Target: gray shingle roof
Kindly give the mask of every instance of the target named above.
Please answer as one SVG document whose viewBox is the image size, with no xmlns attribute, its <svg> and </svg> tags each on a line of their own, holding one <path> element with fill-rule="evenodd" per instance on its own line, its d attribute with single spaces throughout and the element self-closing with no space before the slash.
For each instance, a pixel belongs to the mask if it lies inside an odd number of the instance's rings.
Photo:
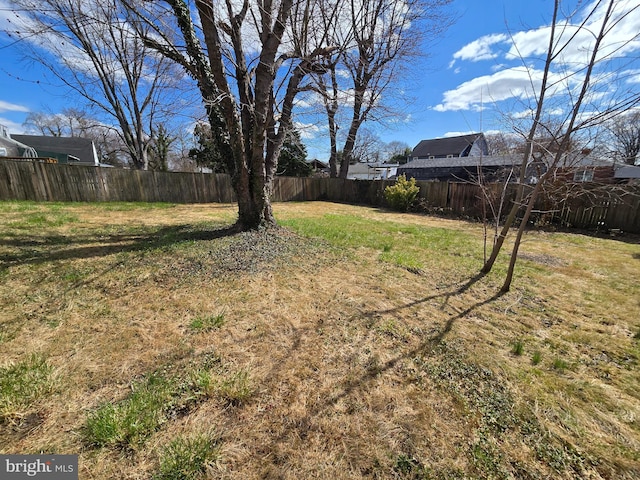
<svg viewBox="0 0 640 480">
<path fill-rule="evenodd" d="M 627 165 L 619 168 L 615 170 L 614 178 L 621 179 L 640 179 L 640 166 L 635 166 Z"/>
<path fill-rule="evenodd" d="M 435 139 L 423 140 L 414 148 L 411 156 L 415 158 L 418 157 L 427 157 L 431 156 L 438 157 L 450 155 L 458 156 L 466 149 L 473 144 L 477 139 L 483 135 L 482 133 L 476 133 L 460 136 Z"/>
<path fill-rule="evenodd" d="M 10 135 L 13 139 L 30 146 L 34 148 L 39 152 L 50 152 L 71 155 L 79 158 L 82 163 L 89 164 L 97 164 L 97 160 L 92 140 L 79 137 L 56 137 L 29 135 Z"/>
<path fill-rule="evenodd" d="M 488 166 L 521 166 L 523 155 L 501 155 L 503 156 L 461 157 L 448 158 L 420 159 L 414 160 L 402 166 L 403 169 L 426 168 L 467 167 L 474 167 L 479 165 Z"/>
</svg>

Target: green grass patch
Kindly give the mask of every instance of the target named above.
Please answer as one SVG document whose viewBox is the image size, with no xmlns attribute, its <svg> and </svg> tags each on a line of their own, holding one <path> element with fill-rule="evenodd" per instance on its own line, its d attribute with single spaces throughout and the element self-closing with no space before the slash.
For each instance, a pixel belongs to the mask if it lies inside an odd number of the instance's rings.
<svg viewBox="0 0 640 480">
<path fill-rule="evenodd" d="M 205 332 L 221 328 L 225 322 L 225 317 L 223 313 L 222 314 L 195 317 L 190 323 L 190 328 L 195 331 L 203 331 Z"/>
<path fill-rule="evenodd" d="M 181 376 L 167 376 L 162 373 L 154 373 L 139 381 L 133 383 L 131 394 L 119 402 L 108 402 L 103 404 L 87 418 L 84 430 L 84 441 L 91 445 L 101 447 L 111 447 L 132 448 L 141 444 L 153 433 L 159 429 L 170 417 L 188 412 L 192 407 L 211 393 L 213 382 L 210 371 L 205 367 L 193 367 Z"/>
<path fill-rule="evenodd" d="M 8 222 L 7 226 L 12 228 L 21 229 L 29 229 L 47 227 L 59 227 L 66 224 L 78 222 L 78 217 L 72 214 L 63 212 L 36 212 L 27 214 L 20 220 Z"/>
<path fill-rule="evenodd" d="M 157 375 L 152 375 L 147 378 L 134 384 L 130 395 L 122 401 L 117 403 L 105 403 L 89 416 L 86 422 L 85 439 L 87 443 L 97 446 L 133 446 L 141 443 L 150 435 L 158 429 L 160 425 L 166 421 L 166 414 L 175 393 L 175 386 L 167 379 Z"/>
<path fill-rule="evenodd" d="M 511 353 L 514 355 L 519 356 L 523 355 L 524 351 L 524 342 L 521 340 L 517 340 L 512 343 Z"/>
<path fill-rule="evenodd" d="M 212 395 L 231 405 L 238 405 L 246 401 L 254 392 L 247 369 L 229 372 L 222 368 L 218 357 L 214 356 L 200 365 L 191 365 L 179 374 L 168 374 L 169 368 L 155 372 L 132 384 L 130 394 L 120 401 L 103 403 L 87 418 L 83 432 L 85 444 L 100 447 L 113 447 L 131 449 L 142 445 L 150 435 L 157 431 L 171 418 L 188 414 L 193 407 Z"/>
<path fill-rule="evenodd" d="M 533 365 L 539 365 L 542 360 L 542 354 L 539 350 L 535 350 L 532 355 L 531 362 Z"/>
<path fill-rule="evenodd" d="M 207 435 L 201 434 L 189 437 L 179 437 L 171 441 L 162 451 L 160 455 L 160 463 L 159 472 L 153 476 L 153 480 L 196 480 L 205 477 L 207 465 L 216 460 L 219 456 L 219 442 L 213 435 Z"/>
<path fill-rule="evenodd" d="M 569 368 L 569 364 L 564 360 L 560 358 L 556 358 L 553 360 L 552 367 L 553 369 L 558 371 L 562 373 L 563 372 Z"/>
<path fill-rule="evenodd" d="M 216 383 L 215 388 L 217 395 L 226 402 L 232 405 L 236 406 L 245 402 L 253 395 L 254 391 L 248 370 L 242 369 L 234 372 L 231 372 L 224 376 Z"/>
<path fill-rule="evenodd" d="M 379 260 L 410 269 L 421 269 L 436 258 L 441 261 L 447 259 L 456 264 L 471 268 L 481 257 L 474 257 L 474 252 L 480 255 L 481 247 L 472 236 L 466 233 L 447 229 L 403 224 L 392 221 L 373 220 L 353 215 L 328 214 L 318 218 L 296 218 L 280 221 L 281 224 L 304 236 L 322 239 L 337 248 L 369 248 L 380 252 Z"/>
<path fill-rule="evenodd" d="M 40 398 L 53 391 L 54 387 L 53 367 L 49 365 L 44 356 L 33 354 L 23 361 L 5 366 L 0 368 L 0 424 L 21 414 L 30 407 Z"/>
</svg>

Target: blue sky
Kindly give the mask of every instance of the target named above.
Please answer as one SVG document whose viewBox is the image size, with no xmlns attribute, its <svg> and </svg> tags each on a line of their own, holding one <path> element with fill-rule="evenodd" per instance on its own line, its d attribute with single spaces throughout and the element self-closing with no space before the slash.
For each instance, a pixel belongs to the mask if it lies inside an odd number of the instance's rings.
<svg viewBox="0 0 640 480">
<path fill-rule="evenodd" d="M 526 113 L 526 85 L 529 79 L 523 79 L 523 60 L 510 55 L 514 38 L 528 66 L 534 68 L 535 59 L 542 56 L 540 49 L 545 47 L 544 28 L 550 22 L 553 2 L 549 0 L 453 0 L 451 8 L 457 20 L 435 46 L 423 63 L 415 65 L 410 94 L 413 100 L 407 110 L 408 115 L 393 128 L 372 129 L 385 142 L 397 140 L 414 146 L 422 139 L 440 137 L 477 131 L 509 130 L 510 126 L 503 118 L 505 112 L 513 114 L 519 109 Z M 57 112 L 66 107 L 73 106 L 73 97 L 67 97 L 65 89 L 59 88 L 47 79 L 51 76 L 39 66 L 23 61 L 17 48 L 7 38 L 0 35 L 0 123 L 8 127 L 10 132 L 23 133 L 22 123 L 30 111 Z M 640 88 L 640 61 L 623 63 L 629 88 Z M 311 138 L 306 141 L 311 155 L 325 159 L 326 138 L 319 132 L 315 139 Z M 640 16 L 640 10 L 635 12 L 624 24 L 627 28 L 620 35 L 637 35 Z M 640 44 L 637 40 L 626 48 L 624 55 L 638 58 Z M 635 6 L 638 0 L 620 0 L 620 5 Z M 0 0 L 0 28 L 6 3 Z M 581 49 L 579 42 L 572 52 L 577 56 Z"/>
</svg>

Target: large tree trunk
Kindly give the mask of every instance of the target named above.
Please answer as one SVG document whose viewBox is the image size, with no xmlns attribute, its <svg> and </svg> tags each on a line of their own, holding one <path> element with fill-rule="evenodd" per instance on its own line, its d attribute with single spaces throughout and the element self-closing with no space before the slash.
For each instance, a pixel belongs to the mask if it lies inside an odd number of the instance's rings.
<svg viewBox="0 0 640 480">
<path fill-rule="evenodd" d="M 243 230 L 276 226 L 270 199 L 279 155 L 285 136 L 291 127 L 293 103 L 303 78 L 308 74 L 324 69 L 318 59 L 330 56 L 336 47 L 318 46 L 308 53 L 301 51 L 279 53 L 291 15 L 294 0 L 281 0 L 277 2 L 244 1 L 240 2 L 224 1 L 226 8 L 216 9 L 210 0 L 195 0 L 195 6 L 200 22 L 201 38 L 197 35 L 191 12 L 193 4 L 184 0 L 165 0 L 173 12 L 184 41 L 184 47 L 177 48 L 170 38 L 164 36 L 164 27 L 151 22 L 155 34 L 166 41 L 161 43 L 151 36 L 145 36 L 145 42 L 169 58 L 182 65 L 197 82 L 206 107 L 212 131 L 221 155 L 227 159 L 238 204 L 238 220 L 235 228 Z M 255 46 L 252 38 L 249 56 L 244 47 L 246 30 L 243 26 L 246 18 L 259 33 L 259 58 L 253 58 Z M 279 95 L 286 84 L 285 96 Z M 129 10 L 136 12 L 132 5 Z"/>
<path fill-rule="evenodd" d="M 268 177 L 260 172 L 250 171 L 243 169 L 233 178 L 234 188 L 236 193 L 238 206 L 238 218 L 236 226 L 239 230 L 245 230 L 274 227 L 276 223 L 271 203 L 271 195 L 273 188 L 273 177 Z"/>
</svg>

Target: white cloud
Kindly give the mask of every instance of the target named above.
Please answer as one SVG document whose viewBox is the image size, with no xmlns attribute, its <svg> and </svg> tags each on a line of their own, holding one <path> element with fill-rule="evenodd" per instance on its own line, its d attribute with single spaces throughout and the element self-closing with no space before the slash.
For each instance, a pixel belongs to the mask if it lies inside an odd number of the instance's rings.
<svg viewBox="0 0 640 480">
<path fill-rule="evenodd" d="M 543 61 L 548 46 L 551 29 L 547 24 L 538 28 L 516 32 L 510 35 L 502 34 L 485 35 L 466 45 L 455 53 L 449 67 L 453 66 L 456 61 L 476 61 L 501 58 L 505 61 L 490 67 L 493 74 L 480 76 L 466 81 L 455 88 L 444 92 L 442 102 L 433 108 L 438 112 L 468 110 L 479 111 L 483 104 L 513 99 L 528 100 L 538 91 L 542 75 Z M 589 100 L 594 103 L 601 101 L 606 102 L 609 95 L 613 95 L 616 81 L 623 81 L 627 83 L 640 83 L 640 70 L 631 66 L 640 51 L 640 35 L 637 27 L 640 23 L 640 8 L 635 0 L 619 0 L 614 6 L 614 19 L 606 36 L 600 47 L 599 64 L 593 76 L 594 84 Z M 595 34 L 600 30 L 607 3 L 595 1 L 582 7 L 582 18 L 575 17 L 559 21 L 556 27 L 558 42 L 557 53 L 550 83 L 552 87 L 547 93 L 548 97 L 566 94 L 581 84 L 585 68 L 595 41 Z M 523 66 L 513 69 L 514 61 Z M 497 47 L 504 43 L 504 52 Z M 593 11 L 593 15 L 587 19 L 586 14 Z M 526 111 L 519 115 L 530 115 Z"/>
<path fill-rule="evenodd" d="M 512 118 L 517 119 L 533 118 L 534 114 L 535 113 L 533 109 L 525 109 L 525 110 L 517 112 L 512 113 L 511 116 Z"/>
<path fill-rule="evenodd" d="M 453 55 L 454 60 L 466 60 L 474 62 L 493 59 L 499 56 L 499 53 L 494 52 L 492 48 L 495 44 L 502 43 L 509 39 L 506 34 L 489 34 L 491 35 L 486 35 L 466 45 L 456 52 Z"/>
<path fill-rule="evenodd" d="M 317 125 L 309 123 L 293 122 L 295 128 L 300 134 L 301 139 L 306 140 L 310 140 L 315 138 L 322 129 Z"/>
<path fill-rule="evenodd" d="M 1 100 L 0 101 L 0 112 L 22 112 L 26 113 L 30 111 L 31 110 L 27 107 L 21 105 L 15 104 Z"/>
<path fill-rule="evenodd" d="M 468 131 L 453 131 L 447 132 L 442 136 L 445 138 L 450 137 L 454 137 L 468 135 L 476 132 L 470 130 Z"/>
<path fill-rule="evenodd" d="M 535 70 L 530 70 L 520 67 L 503 70 L 489 75 L 475 78 L 460 85 L 456 89 L 447 91 L 443 95 L 443 102 L 435 106 L 434 110 L 441 112 L 463 110 L 480 110 L 483 104 L 497 102 L 513 98 L 524 98 L 533 94 L 533 90 L 540 82 L 542 72 Z"/>
<path fill-rule="evenodd" d="M 630 84 L 635 84 L 640 83 L 640 69 L 634 69 L 630 70 L 626 70 L 621 72 L 621 74 L 625 79 L 625 83 Z"/>
<path fill-rule="evenodd" d="M 0 125 L 2 125 L 6 127 L 9 134 L 20 134 L 24 133 L 24 129 L 22 125 L 11 120 L 3 117 L 0 117 Z"/>
</svg>

